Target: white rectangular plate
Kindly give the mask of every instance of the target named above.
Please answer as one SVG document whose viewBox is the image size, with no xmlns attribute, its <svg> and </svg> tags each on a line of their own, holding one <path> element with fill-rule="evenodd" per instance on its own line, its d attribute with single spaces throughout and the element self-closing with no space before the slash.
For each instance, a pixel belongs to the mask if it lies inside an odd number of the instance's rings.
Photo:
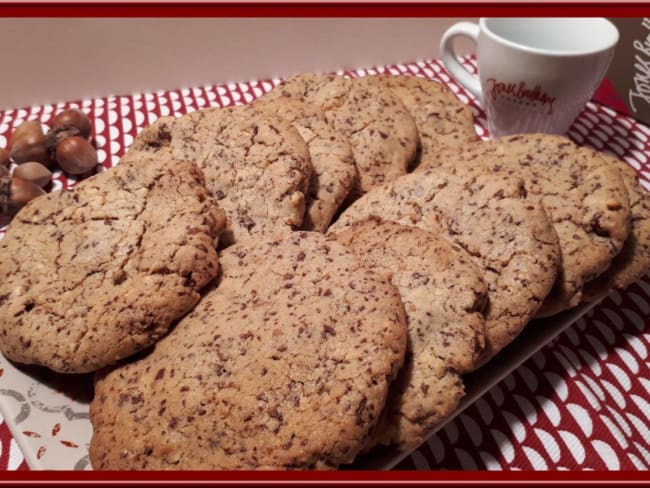
<svg viewBox="0 0 650 488">
<path fill-rule="evenodd" d="M 600 300 L 581 306 L 553 317 L 532 321 L 517 338 L 488 363 L 473 373 L 464 376 L 466 392 L 458 407 L 431 435 L 444 428 L 447 424 L 518 367 L 580 318 L 588 313 Z M 382 448 L 358 459 L 351 467 L 355 469 L 363 469 L 386 470 L 394 468 L 397 464 L 410 455 L 412 451 L 397 452 L 393 449 Z"/>
</svg>

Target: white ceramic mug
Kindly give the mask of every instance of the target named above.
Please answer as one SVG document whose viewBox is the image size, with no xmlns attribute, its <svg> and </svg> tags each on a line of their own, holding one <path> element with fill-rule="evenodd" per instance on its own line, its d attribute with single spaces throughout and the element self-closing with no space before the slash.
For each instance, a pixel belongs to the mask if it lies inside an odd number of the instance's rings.
<svg viewBox="0 0 650 488">
<path fill-rule="evenodd" d="M 589 100 L 602 80 L 612 59 L 619 36 L 617 28 L 605 18 L 481 18 L 478 25 L 470 22 L 457 23 L 448 29 L 441 40 L 441 58 L 449 73 L 481 101 L 486 112 L 489 130 L 492 136 L 520 133 L 538 132 L 564 134 Z M 474 40 L 477 46 L 478 77 L 465 69 L 458 61 L 452 42 L 456 36 L 466 36 Z"/>
</svg>

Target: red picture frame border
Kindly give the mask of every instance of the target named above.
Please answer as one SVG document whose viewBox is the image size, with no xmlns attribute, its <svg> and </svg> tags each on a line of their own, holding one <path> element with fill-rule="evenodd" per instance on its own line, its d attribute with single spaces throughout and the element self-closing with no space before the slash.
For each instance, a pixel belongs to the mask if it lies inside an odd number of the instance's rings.
<svg viewBox="0 0 650 488">
<path fill-rule="evenodd" d="M 381 17 L 465 17 L 470 11 L 473 16 L 541 16 L 558 17 L 581 16 L 631 17 L 650 16 L 650 4 L 635 2 L 616 3 L 548 2 L 519 3 L 447 2 L 440 3 L 392 2 L 370 4 L 363 2 L 290 2 L 266 3 L 252 2 L 205 3 L 193 2 L 154 3 L 100 2 L 70 3 L 13 2 L 0 4 L 0 18 L 40 17 L 65 18 L 117 17 L 169 18 L 218 17 L 255 17 L 262 18 L 295 17 L 303 18 L 326 17 L 344 18 Z M 238 472 L 225 471 L 203 472 L 102 472 L 0 471 L 0 486 L 74 486 L 78 485 L 119 486 L 185 486 L 208 485 L 231 486 L 347 486 L 488 486 L 650 486 L 650 472 L 559 472 L 515 471 L 503 472 L 481 471 L 381 471 L 289 472 Z"/>
</svg>

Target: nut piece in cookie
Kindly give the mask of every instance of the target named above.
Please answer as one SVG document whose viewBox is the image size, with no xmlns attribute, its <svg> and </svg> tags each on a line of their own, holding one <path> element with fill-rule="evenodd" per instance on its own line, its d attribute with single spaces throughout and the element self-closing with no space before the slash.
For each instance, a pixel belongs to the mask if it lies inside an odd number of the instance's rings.
<svg viewBox="0 0 650 488">
<path fill-rule="evenodd" d="M 368 266 L 391 274 L 391 280 L 398 290 L 406 311 L 409 338 L 405 363 L 396 380 L 391 386 L 386 408 L 367 448 L 377 444 L 395 445 L 404 451 L 413 448 L 420 443 L 455 410 L 465 391 L 460 374 L 473 370 L 478 365 L 485 343 L 485 325 L 483 311 L 487 302 L 487 287 L 469 256 L 457 246 L 434 234 L 417 228 L 372 218 L 354 224 L 334 237 L 352 251 Z"/>
<path fill-rule="evenodd" d="M 14 218 L 0 246 L 0 349 L 10 359 L 21 363 L 42 365 L 59 372 L 72 373 L 89 372 L 111 364 L 151 345 L 163 336 L 174 321 L 192 309 L 200 297 L 199 292 L 218 272 L 217 240 L 225 225 L 224 214 L 205 189 L 203 176 L 198 168 L 189 162 L 177 161 L 153 155 L 133 163 L 126 162 L 82 182 L 70 191 L 49 193 L 27 204 Z"/>
<path fill-rule="evenodd" d="M 316 232 L 296 232 L 284 237 L 257 242 L 239 243 L 221 252 L 222 273 L 218 287 L 205 295 L 198 306 L 143 358 L 107 373 L 97 381 L 89 413 L 94 431 L 90 446 L 90 459 L 94 469 L 331 469 L 353 460 L 375 426 L 386 399 L 388 387 L 403 362 L 406 345 L 406 325 L 404 311 L 399 295 L 387 276 L 367 268 L 343 246 Z"/>
</svg>

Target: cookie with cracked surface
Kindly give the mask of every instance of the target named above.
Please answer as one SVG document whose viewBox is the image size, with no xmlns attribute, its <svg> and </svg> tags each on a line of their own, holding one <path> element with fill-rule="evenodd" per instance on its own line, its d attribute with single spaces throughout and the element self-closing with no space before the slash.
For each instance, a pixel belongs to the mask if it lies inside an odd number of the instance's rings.
<svg viewBox="0 0 650 488">
<path fill-rule="evenodd" d="M 348 138 L 336 130 L 327 123 L 321 110 L 311 104 L 288 98 L 272 98 L 260 97 L 253 104 L 256 108 L 278 114 L 294 125 L 307 145 L 314 170 L 309 185 L 309 189 L 306 195 L 306 209 L 302 226 L 302 230 L 325 232 L 335 214 L 356 182 L 358 175 Z"/>
<path fill-rule="evenodd" d="M 419 77 L 403 75 L 399 76 L 383 75 L 376 77 L 397 95 L 414 118 L 419 133 L 420 149 L 420 159 L 427 158 L 429 154 L 445 147 L 460 147 L 468 143 L 476 141 L 477 137 L 474 127 L 472 112 L 468 105 L 463 103 L 442 83 Z"/>
<path fill-rule="evenodd" d="M 334 237 L 350 249 L 368 266 L 391 274 L 392 283 L 399 291 L 406 313 L 409 337 L 405 362 L 395 382 L 391 385 L 387 405 L 368 447 L 379 444 L 395 445 L 404 450 L 412 449 L 420 443 L 455 410 L 465 391 L 460 374 L 475 369 L 485 344 L 485 327 L 483 311 L 487 301 L 487 287 L 469 256 L 457 246 L 437 235 L 417 228 L 373 218 L 354 224 Z"/>
<path fill-rule="evenodd" d="M 487 344 L 480 362 L 485 362 L 515 338 L 538 310 L 554 282 L 560 257 L 560 251 L 557 236 L 538 199 L 527 198 L 523 180 L 502 175 L 453 173 L 440 168 L 416 171 L 365 195 L 346 210 L 330 228 L 330 232 L 339 232 L 354 223 L 374 215 L 384 219 L 438 233 L 469 253 L 487 284 L 489 301 L 486 313 Z"/>
<path fill-rule="evenodd" d="M 555 286 L 537 314 L 541 317 L 550 316 L 581 303 L 584 284 L 604 272 L 622 248 L 629 232 L 630 212 L 628 195 L 622 178 L 616 167 L 606 164 L 596 151 L 586 147 L 579 147 L 566 137 L 543 134 L 524 134 L 499 138 L 486 142 L 480 142 L 457 149 L 440 151 L 432 158 L 422 162 L 423 167 L 432 169 L 444 164 L 451 171 L 482 173 L 490 172 L 496 175 L 512 175 L 523 179 L 530 194 L 541 199 L 558 235 L 562 252 L 562 263 Z"/>
<path fill-rule="evenodd" d="M 406 345 L 406 321 L 399 295 L 387 276 L 367 268 L 343 246 L 316 232 L 295 232 L 288 236 L 261 242 L 237 243 L 221 253 L 222 276 L 218 287 L 205 295 L 200 304 L 143 358 L 112 371 L 97 380 L 89 414 L 95 431 L 90 446 L 90 459 L 94 469 L 328 469 L 352 461 L 376 423 L 387 396 L 388 386 L 402 364 Z"/>
<path fill-rule="evenodd" d="M 351 79 L 333 75 L 307 73 L 295 76 L 285 81 L 273 89 L 266 97 L 273 98 L 287 97 L 308 101 L 322 109 L 327 120 L 335 129 L 349 138 L 359 176 L 359 186 L 352 191 L 356 194 L 361 194 L 405 174 L 416 154 L 418 137 L 415 121 L 399 98 L 388 89 L 375 77 L 366 77 Z"/>
<path fill-rule="evenodd" d="M 171 323 L 193 308 L 200 298 L 199 291 L 218 273 L 217 239 L 225 224 L 224 214 L 205 189 L 203 175 L 193 164 L 154 156 L 135 163 L 126 163 L 83 181 L 69 191 L 49 193 L 30 202 L 16 215 L 0 245 L 0 349 L 8 358 L 21 363 L 43 365 L 53 370 L 68 373 L 89 372 L 113 363 L 151 345 L 166 333 Z"/>
<path fill-rule="evenodd" d="M 228 219 L 227 227 L 220 244 L 225 247 L 236 241 L 299 228 L 302 224 L 305 211 L 305 197 L 313 170 L 307 146 L 296 129 L 283 118 L 268 112 L 258 110 L 251 106 L 203 109 L 178 118 L 162 117 L 140 133 L 125 157 L 126 160 L 137 158 L 139 153 L 170 151 L 173 157 L 195 162 L 205 174 L 207 188 L 225 211 Z"/>
<path fill-rule="evenodd" d="M 611 155 L 600 153 L 606 162 L 618 168 L 620 172 L 627 190 L 630 202 L 631 222 L 630 233 L 621 250 L 613 260 L 610 266 L 604 273 L 594 280 L 587 283 L 585 287 L 583 297 L 585 301 L 593 301 L 604 295 L 608 290 L 615 289 L 621 290 L 626 288 L 644 275 L 650 268 L 650 195 L 640 184 L 635 170 L 626 163 Z"/>
</svg>

